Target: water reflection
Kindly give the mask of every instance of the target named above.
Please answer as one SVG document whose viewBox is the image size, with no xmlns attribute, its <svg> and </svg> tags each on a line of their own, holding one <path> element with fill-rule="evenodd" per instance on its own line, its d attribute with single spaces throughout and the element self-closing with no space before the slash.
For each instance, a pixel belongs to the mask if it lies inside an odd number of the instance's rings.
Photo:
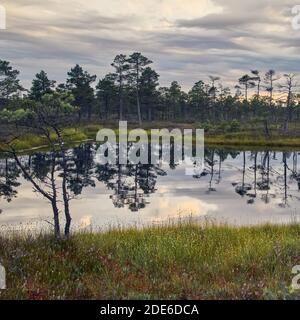
<svg viewBox="0 0 300 320">
<path fill-rule="evenodd" d="M 54 230 L 60 231 L 60 215 L 64 218 L 64 233 L 68 236 L 74 214 L 76 222 L 81 221 L 86 225 L 87 221 L 96 220 L 98 225 L 101 225 L 101 216 L 95 213 L 97 205 L 100 212 L 104 209 L 114 214 L 120 209 L 124 213 L 127 219 L 131 213 L 147 210 L 145 216 L 153 218 L 166 218 L 168 213 L 173 215 L 175 210 L 184 210 L 189 214 L 207 214 L 228 216 L 231 210 L 235 219 L 247 212 L 251 215 L 259 215 L 263 204 L 263 210 L 269 213 L 264 222 L 288 212 L 288 208 L 297 209 L 299 199 L 300 181 L 300 173 L 298 167 L 298 152 L 253 151 L 249 152 L 214 148 L 205 148 L 205 168 L 203 172 L 192 177 L 184 175 L 184 165 L 176 164 L 171 158 L 170 165 L 100 165 L 95 160 L 96 146 L 92 144 L 84 144 L 73 149 L 53 153 L 41 152 L 28 156 L 21 156 L 19 161 L 5 157 L 0 159 L 0 223 L 18 222 L 9 218 L 9 212 L 15 211 L 22 212 L 29 202 L 24 198 L 29 185 L 34 192 L 48 201 L 52 210 L 52 220 L 46 222 L 53 224 Z M 36 202 L 36 207 L 31 205 L 31 211 L 42 210 L 40 202 Z M 14 202 L 18 203 L 18 197 L 21 201 L 14 207 Z M 26 220 L 26 215 L 22 216 L 22 221 Z M 80 199 L 73 203 L 73 199 Z M 239 213 L 237 209 L 245 211 Z M 78 212 L 84 208 L 84 212 Z"/>
<path fill-rule="evenodd" d="M 18 179 L 20 175 L 20 171 L 17 166 L 15 162 L 7 158 L 6 158 L 2 161 L 0 161 L 0 197 L 3 198 L 9 202 L 17 195 L 17 191 L 16 188 L 20 186 L 20 183 L 16 180 Z"/>
<path fill-rule="evenodd" d="M 151 165 L 130 165 L 132 166 L 120 165 L 113 166 L 109 165 L 96 165 L 96 176 L 98 181 L 104 182 L 108 189 L 113 191 L 113 193 L 110 197 L 115 207 L 120 208 L 127 207 L 130 211 L 135 212 L 144 208 L 149 202 L 147 199 L 150 195 L 156 191 L 156 184 L 158 176 L 166 175 L 166 172 L 157 166 Z"/>
</svg>

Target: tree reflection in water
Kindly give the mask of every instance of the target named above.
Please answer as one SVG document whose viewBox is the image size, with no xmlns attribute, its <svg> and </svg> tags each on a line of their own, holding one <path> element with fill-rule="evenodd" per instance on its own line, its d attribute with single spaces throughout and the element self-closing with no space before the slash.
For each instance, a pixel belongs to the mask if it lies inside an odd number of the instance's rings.
<svg viewBox="0 0 300 320">
<path fill-rule="evenodd" d="M 296 182 L 298 190 L 300 192 L 300 173 L 298 170 L 298 152 L 288 153 L 290 152 L 271 152 L 270 150 L 258 152 L 259 151 L 247 152 L 243 151 L 239 152 L 222 149 L 216 149 L 210 148 L 205 150 L 205 168 L 201 174 L 192 176 L 196 179 L 204 179 L 208 177 L 208 188 L 206 192 L 208 194 L 213 191 L 217 191 L 216 186 L 221 183 L 222 177 L 222 164 L 230 157 L 235 160 L 238 156 L 241 158 L 242 165 L 234 169 L 241 175 L 241 179 L 232 182 L 235 192 L 243 198 L 246 197 L 247 204 L 254 204 L 258 196 L 266 204 L 277 197 L 281 197 L 278 204 L 281 208 L 289 205 L 289 199 L 293 198 L 300 200 L 299 196 L 293 196 L 287 192 L 291 185 Z M 278 155 L 282 156 L 281 166 L 282 170 L 275 169 L 272 165 L 272 161 L 277 161 Z M 292 167 L 288 167 L 288 161 L 292 156 Z M 216 174 L 216 167 L 219 167 Z M 215 155 L 218 155 L 217 160 Z"/>
<path fill-rule="evenodd" d="M 156 192 L 158 178 L 167 175 L 167 170 L 176 170 L 178 165 L 171 156 L 169 166 L 161 165 L 123 165 L 119 164 L 113 165 L 101 165 L 95 161 L 96 145 L 90 144 L 84 144 L 78 147 L 68 150 L 54 152 L 38 152 L 29 156 L 21 156 L 19 165 L 14 159 L 5 157 L 0 160 L 0 198 L 9 202 L 18 196 L 18 192 L 22 179 L 28 180 L 32 183 L 34 191 L 47 198 L 50 202 L 56 219 L 61 207 L 65 213 L 65 235 L 70 232 L 72 212 L 70 202 L 79 197 L 85 188 L 96 188 L 98 182 L 103 183 L 110 192 L 110 198 L 115 208 L 126 208 L 132 212 L 137 212 L 146 207 L 150 202 L 150 196 Z M 247 204 L 253 204 L 259 200 L 268 203 L 273 199 L 277 199 L 276 204 L 283 208 L 289 205 L 290 199 L 295 198 L 299 200 L 298 196 L 288 191 L 294 184 L 300 192 L 300 173 L 298 167 L 298 152 L 255 151 L 251 152 L 241 152 L 217 148 L 205 148 L 205 167 L 202 173 L 193 176 L 193 178 L 207 183 L 206 195 L 218 195 L 218 188 L 223 182 L 223 175 L 229 170 L 234 170 L 236 179 L 231 183 L 236 194 L 240 197 L 245 198 Z M 59 229 L 59 219 L 53 226 Z M 227 162 L 236 163 L 227 168 Z M 183 179 L 191 179 L 189 176 Z M 277 165 L 280 159 L 280 166 Z"/>
</svg>

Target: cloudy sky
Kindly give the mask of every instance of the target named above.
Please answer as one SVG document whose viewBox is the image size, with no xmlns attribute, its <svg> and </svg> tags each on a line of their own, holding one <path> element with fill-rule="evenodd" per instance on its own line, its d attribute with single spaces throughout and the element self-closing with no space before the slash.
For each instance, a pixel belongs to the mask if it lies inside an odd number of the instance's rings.
<svg viewBox="0 0 300 320">
<path fill-rule="evenodd" d="M 220 76 L 226 84 L 233 85 L 237 78 L 251 69 L 266 70 L 272 68 L 282 72 L 297 72 L 300 65 L 300 30 L 294 30 L 291 24 L 292 14 L 291 10 L 297 4 L 297 0 L 225 0 L 49 0 L 2 0 L 0 3 L 5 6 L 7 13 L 7 30 L 0 30 L 1 59 L 8 60 L 21 71 L 22 83 L 28 87 L 35 74 L 43 68 L 48 73 L 50 78 L 63 82 L 69 69 L 78 62 L 86 69 L 99 77 L 112 70 L 110 65 L 115 55 L 121 53 L 127 54 L 138 50 L 155 62 L 153 66 L 161 75 L 161 85 L 167 85 L 173 80 L 179 81 L 185 90 L 190 88 L 195 81 L 208 79 L 209 74 Z"/>
</svg>

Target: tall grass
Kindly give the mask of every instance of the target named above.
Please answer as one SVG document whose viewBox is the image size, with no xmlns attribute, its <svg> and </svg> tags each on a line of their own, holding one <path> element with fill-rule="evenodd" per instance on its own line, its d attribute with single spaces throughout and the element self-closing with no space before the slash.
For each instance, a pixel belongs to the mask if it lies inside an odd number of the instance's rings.
<svg viewBox="0 0 300 320">
<path fill-rule="evenodd" d="M 6 268 L 8 289 L 1 292 L 0 298 L 5 299 L 141 299 L 252 299 L 283 299 L 300 297 L 299 292 L 293 292 L 290 286 L 292 277 L 291 270 L 294 265 L 300 264 L 300 225 L 247 227 L 242 228 L 208 225 L 202 227 L 191 223 L 147 228 L 142 230 L 132 229 L 127 230 L 119 229 L 96 234 L 86 233 L 76 233 L 68 240 L 55 240 L 52 236 L 46 235 L 32 236 L 28 235 L 0 238 L 0 255 Z"/>
</svg>

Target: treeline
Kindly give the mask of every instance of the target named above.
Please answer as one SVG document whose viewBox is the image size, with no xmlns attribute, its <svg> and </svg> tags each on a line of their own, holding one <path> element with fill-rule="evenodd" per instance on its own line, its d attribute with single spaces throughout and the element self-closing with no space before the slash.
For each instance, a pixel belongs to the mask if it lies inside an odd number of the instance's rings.
<svg viewBox="0 0 300 320">
<path fill-rule="evenodd" d="M 134 53 L 128 56 L 121 54 L 116 56 L 111 65 L 112 71 L 97 81 L 97 76 L 87 72 L 78 64 L 67 73 L 67 79 L 65 83 L 58 83 L 54 80 L 50 80 L 45 71 L 39 72 L 33 80 L 30 90 L 23 89 L 19 79 L 19 71 L 14 69 L 9 62 L 0 60 L 0 108 L 15 110 L 19 108 L 27 109 L 33 103 L 38 103 L 46 94 L 57 93 L 69 93 L 73 95 L 73 105 L 77 107 L 77 116 L 79 121 L 110 120 L 119 120 L 138 121 L 141 125 L 142 121 L 183 121 L 216 122 L 236 120 L 245 121 L 252 119 L 262 120 L 267 123 L 280 122 L 286 130 L 289 122 L 298 121 L 300 116 L 300 109 L 298 87 L 295 74 L 286 74 L 279 76 L 274 70 L 270 70 L 265 73 L 253 70 L 237 79 L 237 85 L 231 89 L 223 85 L 219 77 L 209 76 L 207 81 L 200 80 L 196 82 L 189 92 L 184 92 L 177 81 L 173 81 L 169 87 L 159 87 L 159 74 L 151 67 L 152 61 L 140 53 Z"/>
</svg>

